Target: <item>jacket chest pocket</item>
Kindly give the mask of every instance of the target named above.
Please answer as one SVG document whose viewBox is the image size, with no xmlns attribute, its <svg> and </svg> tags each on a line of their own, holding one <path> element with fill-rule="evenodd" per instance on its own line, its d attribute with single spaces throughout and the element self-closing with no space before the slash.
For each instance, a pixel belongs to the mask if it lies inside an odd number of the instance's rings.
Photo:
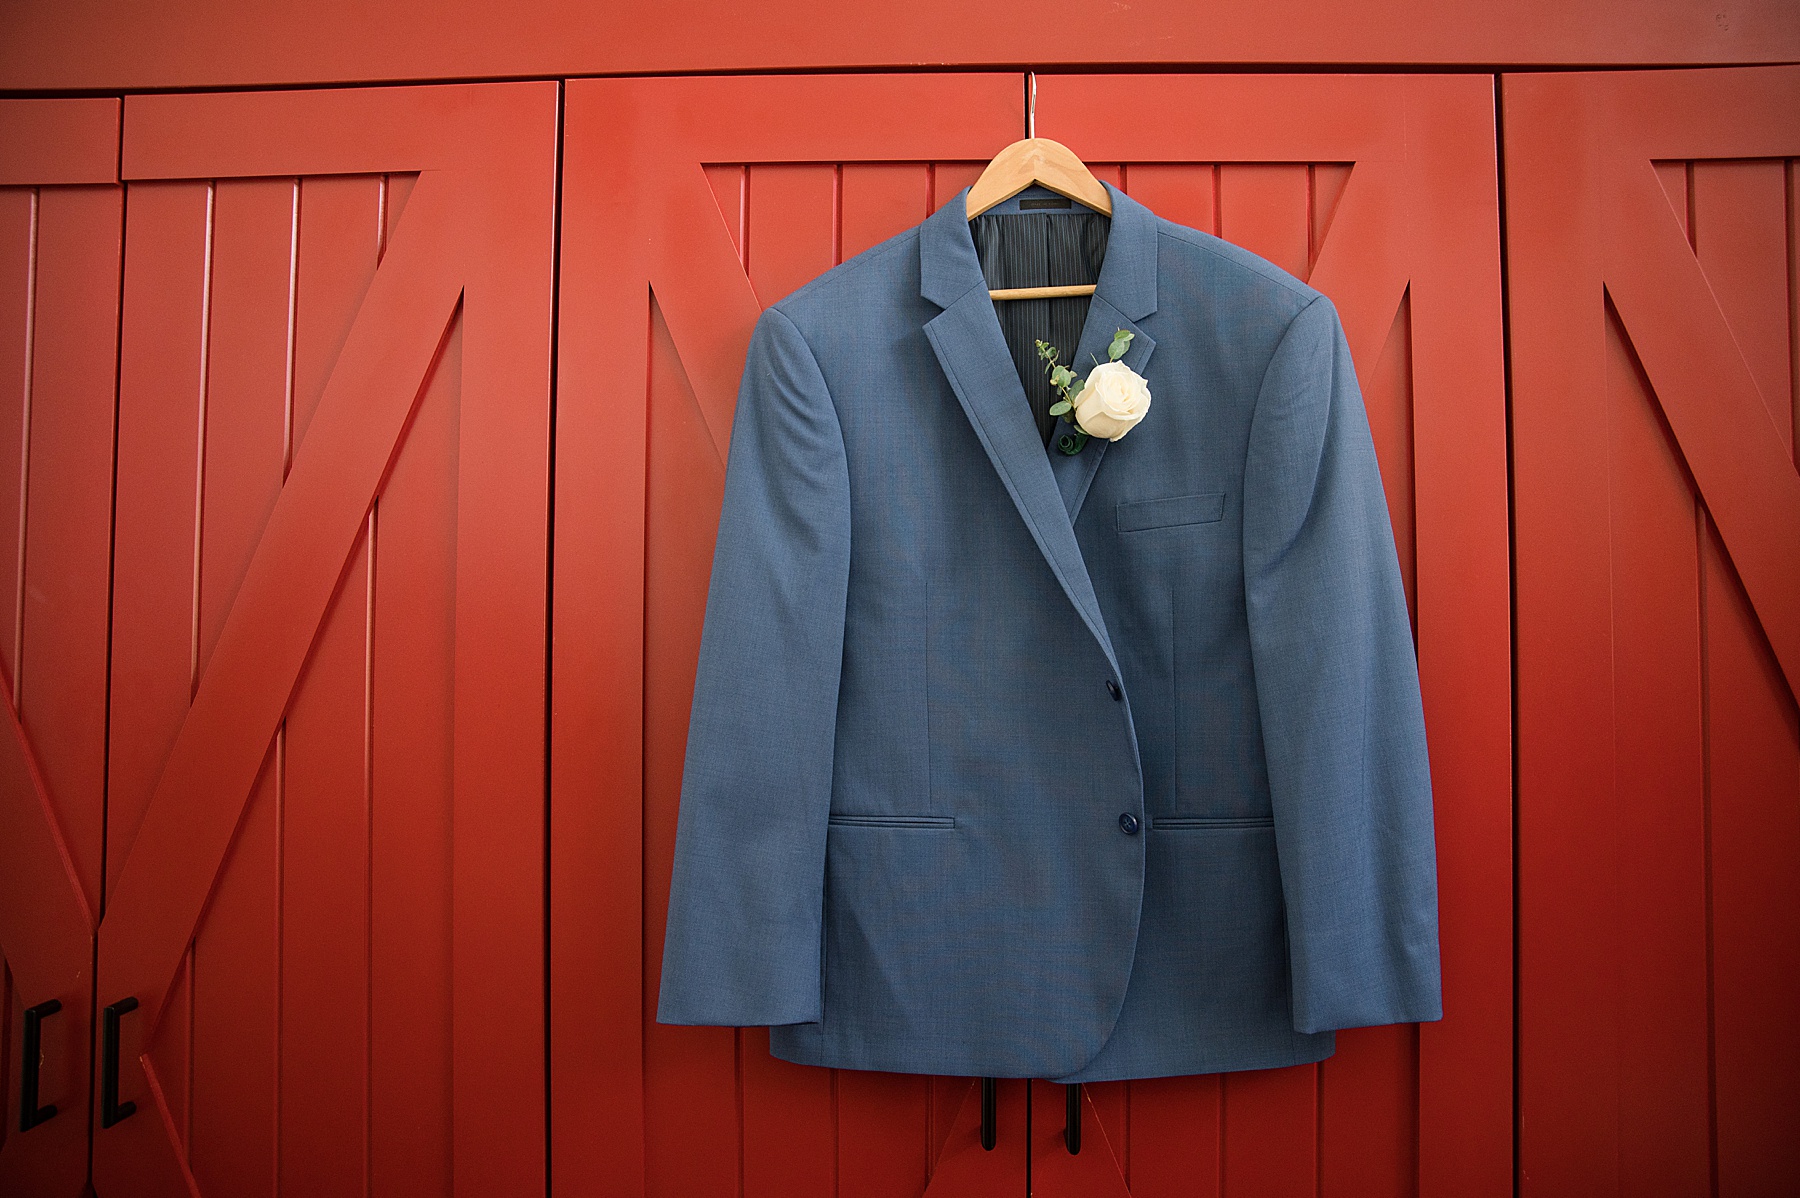
<svg viewBox="0 0 1800 1198">
<path fill-rule="evenodd" d="M 1224 516 L 1225 492 L 1207 492 L 1169 497 L 1119 502 L 1116 506 L 1116 522 L 1119 533 L 1130 533 L 1182 526 L 1218 522 Z"/>
</svg>

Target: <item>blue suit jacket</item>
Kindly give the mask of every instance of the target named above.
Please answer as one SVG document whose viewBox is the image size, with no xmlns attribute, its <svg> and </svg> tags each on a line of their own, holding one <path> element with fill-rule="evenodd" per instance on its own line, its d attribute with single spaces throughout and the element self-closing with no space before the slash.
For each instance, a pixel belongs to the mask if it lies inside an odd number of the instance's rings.
<svg viewBox="0 0 1800 1198">
<path fill-rule="evenodd" d="M 1425 737 L 1409 618 L 1371 435 L 1339 318 L 1330 299 L 1259 257 L 1161 217 L 1108 184 L 1114 207 L 1104 262 L 1073 363 L 1101 361 L 1117 327 L 1136 334 L 1123 360 L 1150 383 L 1150 412 L 1126 437 L 1067 456 L 1044 447 L 991 301 L 966 219 L 966 189 L 922 223 L 833 268 L 764 311 L 754 328 L 736 409 L 687 746 L 658 1014 L 664 1024 L 771 1025 L 772 1053 L 794 1062 L 850 1068 L 1085 1081 L 1280 1066 L 1329 1056 L 1335 1028 L 1440 1018 L 1433 830 Z"/>
</svg>

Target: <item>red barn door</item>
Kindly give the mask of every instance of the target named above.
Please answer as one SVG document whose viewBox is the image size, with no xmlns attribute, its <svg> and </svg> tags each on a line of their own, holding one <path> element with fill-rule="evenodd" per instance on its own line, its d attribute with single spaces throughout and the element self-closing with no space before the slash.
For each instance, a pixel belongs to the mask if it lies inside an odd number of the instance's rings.
<svg viewBox="0 0 1800 1198">
<path fill-rule="evenodd" d="M 615 1193 L 920 1194 L 1006 1193 L 1068 1193 L 1413 1193 L 1502 1193 L 1510 1184 L 1510 706 L 1505 455 L 1492 79 L 1418 77 L 1038 77 L 1037 131 L 1067 143 L 1100 173 L 1162 214 L 1239 242 L 1328 291 L 1342 310 L 1372 413 L 1418 632 L 1437 789 L 1447 1017 L 1441 1025 L 1348 1032 L 1324 1067 L 1092 1087 L 1084 1155 L 1061 1150 L 1061 1091 L 1003 1084 L 999 1150 L 976 1148 L 968 1081 L 799 1068 L 771 1058 L 761 1030 L 663 1028 L 653 1020 L 682 756 L 731 415 L 749 333 L 761 309 L 845 258 L 924 219 L 1026 129 L 1024 77 L 956 75 L 611 80 L 570 84 L 564 205 L 558 436 L 552 836 L 552 1101 L 558 1123 L 594 1131 L 555 1140 L 557 1184 Z"/>
<path fill-rule="evenodd" d="M 118 1097 L 136 1110 L 95 1132 L 95 1181 L 101 1195 L 538 1194 L 544 1187 L 542 906 L 549 396 L 557 85 L 512 85 L 127 98 L 122 169 L 128 184 L 120 367 L 106 908 L 100 932 L 98 1003 L 115 1011 L 121 1039 Z"/>
<path fill-rule="evenodd" d="M 1800 475 L 1795 466 L 1800 248 L 1800 69 L 1752 69 L 1504 77 L 1516 482 L 1519 712 L 1520 1168 L 1523 1194 L 1790 1193 L 1800 1173 L 1800 1056 L 1791 1025 L 1800 1006 L 1800 764 Z"/>
<path fill-rule="evenodd" d="M 0 949 L 5 953 L 0 975 L 0 1193 L 72 1197 L 82 1193 L 88 1174 L 89 1043 L 93 996 L 93 934 L 100 903 L 103 845 L 111 499 L 122 197 L 117 181 L 119 102 L 98 100 L 0 100 Z M 39 1029 L 36 1059 L 26 1058 L 24 1030 L 28 1020 Z"/>
</svg>

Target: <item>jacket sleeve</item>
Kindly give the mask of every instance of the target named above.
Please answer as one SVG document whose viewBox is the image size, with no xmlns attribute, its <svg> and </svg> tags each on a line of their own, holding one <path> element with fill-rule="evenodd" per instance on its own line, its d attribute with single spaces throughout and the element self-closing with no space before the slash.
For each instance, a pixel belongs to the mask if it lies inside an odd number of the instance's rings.
<svg viewBox="0 0 1800 1198">
<path fill-rule="evenodd" d="M 1252 419 L 1244 487 L 1243 555 L 1250 635 L 1286 918 L 1293 1020 L 1297 1033 L 1441 1018 L 1434 832 L 1427 752 L 1415 650 L 1393 535 L 1367 418 L 1339 315 L 1329 299 L 1318 295 L 1293 318 L 1266 370 Z"/>
<path fill-rule="evenodd" d="M 737 400 L 686 745 L 657 1019 L 665 1024 L 770 1025 L 816 1022 L 822 1016 L 821 940 L 825 853 L 850 554 L 849 486 L 844 442 L 832 398 L 810 348 L 788 316 L 770 307 L 755 324 Z"/>
</svg>

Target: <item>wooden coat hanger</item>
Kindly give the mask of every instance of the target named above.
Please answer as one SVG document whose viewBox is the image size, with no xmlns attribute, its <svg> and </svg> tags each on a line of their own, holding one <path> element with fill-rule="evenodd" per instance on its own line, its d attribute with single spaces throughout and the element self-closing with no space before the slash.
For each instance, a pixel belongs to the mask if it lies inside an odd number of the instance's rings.
<svg viewBox="0 0 1800 1198">
<path fill-rule="evenodd" d="M 967 215 L 971 219 L 1035 183 L 1110 217 L 1113 209 L 1109 192 L 1070 149 L 1049 138 L 1031 137 L 1010 144 L 994 157 L 972 186 L 967 198 Z M 997 300 L 1093 295 L 1096 284 L 989 289 L 990 298 Z"/>
</svg>

